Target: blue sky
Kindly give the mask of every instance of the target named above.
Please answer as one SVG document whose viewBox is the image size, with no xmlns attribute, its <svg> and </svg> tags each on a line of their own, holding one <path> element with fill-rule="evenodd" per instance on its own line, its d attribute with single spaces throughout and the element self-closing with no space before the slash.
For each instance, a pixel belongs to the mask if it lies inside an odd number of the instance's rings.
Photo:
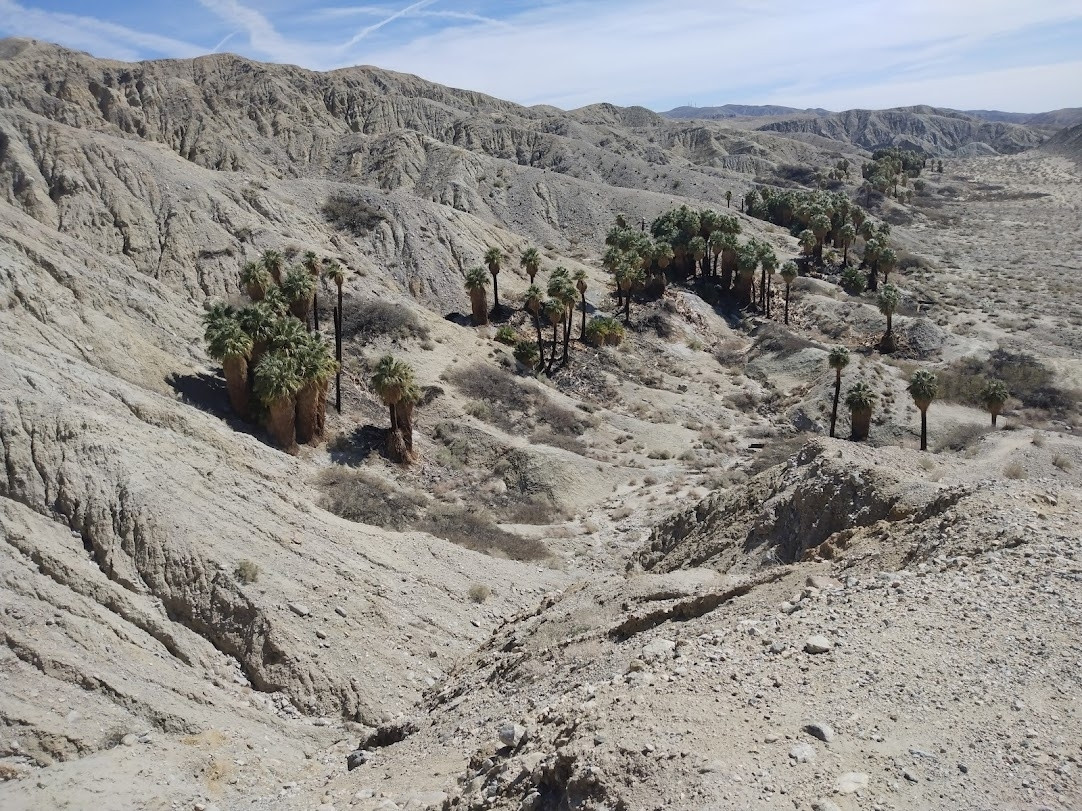
<svg viewBox="0 0 1082 811">
<path fill-rule="evenodd" d="M 480 91 L 525 104 L 549 103 L 566 109 L 603 101 L 662 110 L 684 104 L 760 103 L 838 109 L 918 104 L 1031 112 L 1082 105 L 1082 2 L 1075 0 L 671 0 L 388 0 L 379 4 L 285 0 L 0 0 L 0 34 L 50 40 L 99 56 L 128 60 L 187 57 L 223 50 L 264 61 L 295 63 L 318 71 L 363 63 L 416 74 L 437 82 Z"/>
</svg>

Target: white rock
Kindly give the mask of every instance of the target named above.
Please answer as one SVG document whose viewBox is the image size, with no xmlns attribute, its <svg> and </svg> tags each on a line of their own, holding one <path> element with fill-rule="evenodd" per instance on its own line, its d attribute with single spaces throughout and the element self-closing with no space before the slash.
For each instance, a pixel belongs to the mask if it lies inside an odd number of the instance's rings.
<svg viewBox="0 0 1082 811">
<path fill-rule="evenodd" d="M 827 638 L 821 635 L 817 635 L 808 638 L 805 642 L 804 647 L 805 652 L 812 654 L 820 654 L 828 652 L 833 648 L 833 643 Z"/>
<path fill-rule="evenodd" d="M 869 783 L 869 778 L 867 774 L 856 772 L 849 772 L 840 775 L 835 784 L 835 789 L 839 794 L 848 795 L 856 793 L 867 787 Z"/>
</svg>

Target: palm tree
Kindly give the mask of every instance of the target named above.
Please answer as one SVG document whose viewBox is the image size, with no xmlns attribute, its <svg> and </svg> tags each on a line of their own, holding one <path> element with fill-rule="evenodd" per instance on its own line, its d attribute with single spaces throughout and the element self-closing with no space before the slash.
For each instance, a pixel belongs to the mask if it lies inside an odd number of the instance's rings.
<svg viewBox="0 0 1082 811">
<path fill-rule="evenodd" d="M 769 283 L 778 264 L 776 255 L 772 248 L 764 243 L 760 247 L 758 253 L 759 262 L 761 266 L 760 301 L 760 310 L 769 317 L 770 311 Z"/>
<path fill-rule="evenodd" d="M 386 444 L 388 455 L 393 461 L 407 464 L 414 459 L 412 443 L 412 418 L 413 408 L 420 398 L 420 393 L 414 381 L 413 370 L 409 364 L 395 360 L 393 356 L 387 355 L 380 359 L 371 380 L 372 387 L 389 410 L 390 424 Z"/>
<path fill-rule="evenodd" d="M 307 329 L 309 322 L 309 316 L 316 287 L 316 280 L 307 269 L 301 266 L 295 266 L 287 272 L 281 283 L 280 288 L 288 303 L 290 313 L 299 320 Z"/>
<path fill-rule="evenodd" d="M 814 254 L 817 262 L 822 263 L 823 252 L 825 236 L 830 231 L 831 225 L 830 217 L 823 211 L 819 210 L 812 215 L 809 221 L 809 227 L 816 239 L 816 244 L 814 250 Z"/>
<path fill-rule="evenodd" d="M 935 398 L 938 392 L 938 386 L 936 376 L 933 372 L 926 370 L 917 370 L 911 378 L 908 390 L 921 414 L 921 438 L 920 451 L 927 451 L 927 411 L 931 403 Z"/>
<path fill-rule="evenodd" d="M 586 292 L 588 288 L 586 272 L 580 268 L 573 274 L 572 279 L 581 298 L 581 317 L 580 340 L 584 344 L 586 341 L 586 317 L 587 311 Z"/>
<path fill-rule="evenodd" d="M 708 241 L 708 246 L 713 256 L 711 271 L 711 276 L 716 277 L 719 260 L 721 255 L 725 249 L 728 235 L 725 231 L 718 229 L 712 232 Z"/>
<path fill-rule="evenodd" d="M 805 261 L 809 261 L 813 257 L 817 242 L 814 232 L 809 229 L 805 229 L 798 235 L 798 240 L 801 247 Z"/>
<path fill-rule="evenodd" d="M 659 241 L 654 244 L 651 254 L 652 261 L 657 264 L 658 272 L 652 276 L 658 282 L 660 292 L 664 293 L 667 277 L 666 270 L 674 260 L 675 254 L 671 243 L 664 241 Z"/>
<path fill-rule="evenodd" d="M 545 359 L 545 354 L 543 338 L 540 323 L 540 317 L 541 305 L 543 294 L 541 290 L 537 285 L 533 284 L 528 287 L 525 293 L 525 304 L 526 308 L 531 314 L 536 329 L 539 360 L 538 370 L 544 365 Z"/>
<path fill-rule="evenodd" d="M 758 245 L 750 241 L 739 250 L 737 259 L 738 263 L 736 285 L 737 300 L 743 306 L 751 306 L 753 297 L 754 275 L 759 263 L 759 256 Z"/>
<path fill-rule="evenodd" d="M 842 371 L 850 362 L 849 351 L 844 347 L 838 346 L 831 349 L 828 359 L 829 365 L 835 372 L 835 379 L 832 412 L 829 437 L 835 437 L 835 430 L 840 394 L 842 375 Z"/>
<path fill-rule="evenodd" d="M 321 262 L 313 251 L 307 251 L 304 256 L 303 265 L 309 272 L 313 278 L 317 283 L 313 290 L 312 302 L 313 322 L 313 330 L 319 332 L 318 311 L 318 281 L 320 277 Z"/>
<path fill-rule="evenodd" d="M 624 261 L 618 265 L 614 274 L 618 289 L 623 293 L 624 309 L 624 324 L 630 324 L 630 300 L 632 287 L 643 282 L 644 276 L 641 267 L 629 261 Z"/>
<path fill-rule="evenodd" d="M 504 257 L 502 251 L 498 248 L 493 246 L 488 248 L 484 255 L 483 260 L 487 266 L 488 270 L 492 277 L 493 288 L 494 292 L 494 303 L 493 312 L 499 312 L 500 308 L 498 293 L 498 277 Z"/>
<path fill-rule="evenodd" d="M 280 284 L 282 271 L 284 267 L 284 258 L 282 254 L 276 250 L 270 249 L 264 252 L 260 261 L 264 269 L 269 273 L 275 284 Z"/>
<path fill-rule="evenodd" d="M 281 316 L 264 300 L 245 307 L 237 313 L 237 320 L 242 329 L 252 338 L 253 344 L 249 363 L 250 371 L 257 365 L 266 351 L 271 335 Z"/>
<path fill-rule="evenodd" d="M 544 313 L 552 325 L 553 331 L 552 352 L 546 368 L 550 373 L 555 362 L 558 343 L 558 329 L 564 318 L 566 312 L 566 308 L 563 302 L 555 298 L 550 298 L 545 301 L 542 306 Z"/>
<path fill-rule="evenodd" d="M 306 329 L 298 319 L 291 317 L 276 319 L 269 332 L 268 339 L 268 348 L 270 352 L 280 351 L 292 355 L 296 355 L 305 343 L 308 336 Z"/>
<path fill-rule="evenodd" d="M 867 438 L 869 432 L 871 415 L 876 398 L 875 394 L 867 384 L 862 381 L 856 384 L 847 392 L 846 403 L 851 412 L 852 439 L 860 441 Z"/>
<path fill-rule="evenodd" d="M 333 357 L 327 344 L 317 334 L 307 335 L 297 353 L 297 357 L 302 385 L 297 394 L 297 411 L 296 422 L 297 438 L 300 443 L 307 443 L 322 436 L 324 432 L 327 394 L 331 378 L 338 371 L 338 363 Z"/>
<path fill-rule="evenodd" d="M 269 273 L 258 262 L 248 262 L 241 268 L 240 281 L 244 286 L 249 297 L 253 302 L 262 300 L 267 290 L 273 282 Z"/>
<path fill-rule="evenodd" d="M 1002 381 L 993 379 L 988 381 L 980 393 L 980 398 L 982 403 L 991 416 L 991 423 L 994 428 L 996 426 L 998 416 L 1009 397 L 1009 392 L 1007 387 Z"/>
<path fill-rule="evenodd" d="M 707 253 L 707 241 L 701 236 L 696 236 L 688 242 L 686 251 L 692 263 L 692 276 L 694 277 L 697 267 L 703 265 L 703 261 Z M 706 272 L 705 267 L 702 267 L 702 274 L 705 278 Z"/>
<path fill-rule="evenodd" d="M 267 409 L 267 428 L 276 444 L 285 451 L 291 453 L 296 453 L 296 394 L 302 385 L 297 356 L 280 350 L 266 353 L 255 366 L 255 393 Z"/>
<path fill-rule="evenodd" d="M 727 204 L 727 208 L 729 208 L 731 204 L 732 195 L 732 191 L 731 190 L 727 190 L 725 195 Z"/>
<path fill-rule="evenodd" d="M 786 261 L 781 268 L 780 273 L 785 284 L 785 297 L 784 320 L 785 325 L 789 325 L 789 308 L 791 285 L 798 275 L 798 269 L 796 263 L 792 261 Z"/>
<path fill-rule="evenodd" d="M 878 258 L 878 268 L 883 272 L 883 282 L 887 283 L 890 271 L 894 268 L 897 260 L 897 254 L 891 247 L 884 247 L 880 252 Z"/>
<path fill-rule="evenodd" d="M 735 232 L 725 231 L 721 257 L 721 285 L 723 293 L 728 293 L 733 284 L 733 274 L 739 270 L 739 244 Z"/>
<path fill-rule="evenodd" d="M 465 279 L 465 287 L 470 295 L 473 325 L 478 326 L 488 324 L 487 287 L 489 280 L 484 268 L 476 266 L 467 271 Z"/>
<path fill-rule="evenodd" d="M 847 222 L 841 226 L 838 232 L 839 241 L 843 250 L 843 266 L 848 265 L 848 251 L 850 246 L 856 238 L 856 229 L 852 224 Z"/>
<path fill-rule="evenodd" d="M 248 384 L 248 364 L 251 357 L 253 342 L 251 336 L 242 329 L 237 319 L 229 315 L 220 314 L 207 324 L 208 355 L 222 363 L 228 393 L 232 409 L 239 417 L 245 420 L 250 419 L 249 389 Z"/>
<path fill-rule="evenodd" d="M 276 285 L 272 285 L 266 291 L 263 300 L 256 303 L 265 305 L 274 313 L 276 317 L 284 317 L 289 311 L 289 304 L 280 286 Z"/>
<path fill-rule="evenodd" d="M 526 271 L 531 285 L 534 284 L 535 277 L 540 268 L 541 260 L 540 254 L 536 248 L 531 247 L 523 250 L 520 260 L 520 264 Z"/>
<path fill-rule="evenodd" d="M 574 311 L 574 306 L 579 299 L 579 293 L 566 268 L 557 267 L 550 279 L 548 286 L 548 295 L 560 301 L 566 307 L 562 322 L 563 330 L 563 363 L 567 364 L 568 360 L 569 345 Z"/>
<path fill-rule="evenodd" d="M 881 342 L 882 351 L 887 352 L 895 351 L 895 343 L 892 328 L 892 319 L 901 299 L 901 293 L 894 285 L 886 284 L 877 296 L 877 305 L 881 313 L 887 317 L 887 328 Z"/>
<path fill-rule="evenodd" d="M 343 285 L 346 277 L 344 268 L 338 263 L 332 260 L 326 263 L 324 278 L 331 280 L 337 287 L 337 305 L 334 311 L 335 357 L 338 367 L 335 374 L 336 410 L 341 414 L 341 384 L 342 350 L 343 296 Z"/>
</svg>

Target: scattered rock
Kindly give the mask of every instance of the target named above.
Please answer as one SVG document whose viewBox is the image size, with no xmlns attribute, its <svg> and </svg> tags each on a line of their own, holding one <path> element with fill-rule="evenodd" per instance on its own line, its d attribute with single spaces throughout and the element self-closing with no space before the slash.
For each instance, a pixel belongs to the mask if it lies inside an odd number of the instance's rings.
<svg viewBox="0 0 1082 811">
<path fill-rule="evenodd" d="M 347 770 L 350 771 L 366 763 L 369 757 L 369 753 L 361 748 L 350 753 L 347 757 Z"/>
<path fill-rule="evenodd" d="M 835 791 L 840 794 L 845 795 L 850 795 L 858 792 L 866 788 L 869 784 L 869 778 L 867 774 L 856 772 L 850 772 L 840 775 L 835 784 Z"/>
<path fill-rule="evenodd" d="M 517 723 L 506 722 L 500 725 L 498 732 L 499 741 L 505 746 L 516 747 L 526 738 L 526 729 Z"/>
<path fill-rule="evenodd" d="M 798 743 L 793 746 L 789 752 L 790 759 L 794 760 L 798 763 L 806 763 L 814 761 L 816 756 L 816 751 L 813 745 L 806 743 Z"/>
<path fill-rule="evenodd" d="M 304 604 L 292 602 L 288 604 L 288 608 L 297 615 L 303 617 L 308 617 L 311 613 L 310 608 Z"/>
<path fill-rule="evenodd" d="M 804 726 L 803 730 L 814 737 L 824 742 L 829 743 L 835 739 L 836 734 L 832 727 L 824 723 L 811 723 Z"/>
<path fill-rule="evenodd" d="M 833 647 L 833 643 L 827 638 L 821 635 L 817 635 L 808 638 L 805 642 L 804 647 L 804 651 L 810 654 L 820 654 L 829 652 Z"/>
<path fill-rule="evenodd" d="M 829 590 L 839 590 L 844 588 L 843 584 L 839 581 L 833 578 L 822 575 L 809 575 L 804 582 L 806 586 L 824 591 Z"/>
</svg>

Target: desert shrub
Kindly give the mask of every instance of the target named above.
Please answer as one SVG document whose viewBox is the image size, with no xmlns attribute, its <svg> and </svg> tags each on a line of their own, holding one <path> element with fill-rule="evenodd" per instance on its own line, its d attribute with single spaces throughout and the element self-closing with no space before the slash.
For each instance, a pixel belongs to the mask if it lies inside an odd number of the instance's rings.
<svg viewBox="0 0 1082 811">
<path fill-rule="evenodd" d="M 517 499 L 502 510 L 501 515 L 502 519 L 509 523 L 542 526 L 550 525 L 566 519 L 566 515 L 549 499 L 537 497 L 521 500 Z"/>
<path fill-rule="evenodd" d="M 516 560 L 539 560 L 548 556 L 548 550 L 541 540 L 523 538 L 500 529 L 488 514 L 479 510 L 472 510 L 454 505 L 436 505 L 428 511 L 425 517 L 418 522 L 417 528 L 471 550 L 510 558 Z"/>
<path fill-rule="evenodd" d="M 365 236 L 386 219 L 384 214 L 365 200 L 359 197 L 341 193 L 336 193 L 331 195 L 322 207 L 323 217 L 330 223 L 339 229 L 347 231 L 357 236 Z"/>
<path fill-rule="evenodd" d="M 1059 469 L 1065 472 L 1071 470 L 1073 466 L 1069 458 L 1058 454 L 1052 458 L 1052 464 Z"/>
<path fill-rule="evenodd" d="M 719 343 L 713 354 L 719 364 L 726 367 L 742 367 L 745 362 L 745 353 L 743 342 L 738 339 L 728 339 Z"/>
<path fill-rule="evenodd" d="M 447 373 L 448 381 L 463 394 L 469 397 L 496 407 L 497 415 L 504 414 L 504 420 L 508 422 L 507 415 L 512 412 L 525 414 L 545 399 L 543 393 L 534 385 L 503 369 L 495 368 L 479 362 L 469 365 L 456 368 Z"/>
<path fill-rule="evenodd" d="M 866 275 L 859 268 L 848 266 L 842 271 L 840 282 L 842 287 L 849 293 L 853 295 L 859 295 L 864 291 L 866 284 Z"/>
<path fill-rule="evenodd" d="M 815 343 L 777 322 L 769 321 L 762 324 L 755 337 L 755 347 L 763 351 L 789 355 L 805 349 L 815 347 Z"/>
<path fill-rule="evenodd" d="M 235 576 L 241 583 L 250 584 L 257 582 L 260 574 L 260 569 L 258 565 L 252 561 L 248 560 L 242 560 L 237 565 L 235 569 Z"/>
<path fill-rule="evenodd" d="M 676 335 L 676 329 L 671 319 L 660 313 L 653 313 L 641 319 L 636 324 L 636 328 L 640 331 L 652 329 L 661 339 L 669 339 Z"/>
<path fill-rule="evenodd" d="M 316 481 L 323 494 L 320 506 L 332 513 L 348 520 L 399 531 L 409 528 L 419 515 L 420 508 L 426 504 L 426 498 L 413 491 L 392 487 L 377 477 L 365 471 L 341 467 L 332 467 L 322 472 Z"/>
<path fill-rule="evenodd" d="M 1005 467 L 1003 473 L 1006 478 L 1014 480 L 1021 480 L 1027 477 L 1024 467 L 1018 462 L 1012 462 Z"/>
<path fill-rule="evenodd" d="M 515 345 L 518 339 L 514 329 L 508 325 L 502 325 L 497 330 L 495 336 L 495 341 L 508 345 Z"/>
<path fill-rule="evenodd" d="M 539 351 L 536 343 L 532 340 L 517 340 L 514 345 L 513 355 L 517 361 L 527 367 L 533 368 L 537 365 L 539 358 Z"/>
<path fill-rule="evenodd" d="M 393 340 L 404 340 L 412 338 L 428 340 L 430 336 L 428 329 L 420 322 L 415 314 L 406 305 L 384 301 L 375 300 L 356 303 L 344 309 L 342 329 L 344 339 L 357 338 L 367 342 L 377 338 L 389 338 Z"/>
<path fill-rule="evenodd" d="M 939 434 L 933 448 L 933 452 L 954 451 L 958 452 L 964 451 L 976 445 L 983 436 L 989 432 L 991 428 L 982 424 L 963 423 L 952 426 Z"/>
<path fill-rule="evenodd" d="M 749 461 L 745 468 L 748 475 L 753 475 L 787 461 L 798 452 L 808 438 L 807 434 L 792 434 L 775 438 L 765 443 L 763 448 Z"/>
<path fill-rule="evenodd" d="M 489 587 L 482 584 L 475 583 L 470 585 L 468 591 L 468 595 L 471 601 L 477 604 L 485 603 L 491 595 L 492 591 Z"/>
<path fill-rule="evenodd" d="M 1056 385 L 1052 371 L 1031 355 L 997 349 L 984 361 L 971 357 L 959 359 L 938 373 L 940 398 L 980 407 L 980 394 L 989 379 L 997 379 L 1005 383 L 1012 397 L 1020 400 L 1023 406 L 1062 414 L 1069 413 L 1076 409 L 1082 397 L 1079 392 L 1065 390 Z"/>
</svg>

